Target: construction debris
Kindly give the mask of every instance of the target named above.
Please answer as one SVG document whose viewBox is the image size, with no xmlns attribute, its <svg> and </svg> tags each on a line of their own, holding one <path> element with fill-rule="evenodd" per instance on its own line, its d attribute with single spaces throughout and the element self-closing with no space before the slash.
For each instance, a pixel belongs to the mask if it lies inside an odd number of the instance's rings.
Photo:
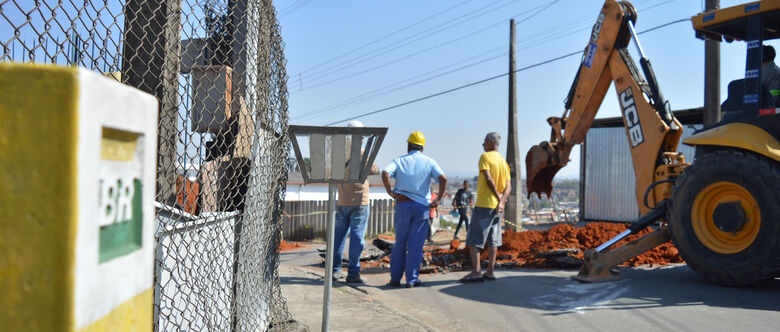
<svg viewBox="0 0 780 332">
<path fill-rule="evenodd" d="M 294 242 L 289 242 L 282 240 L 281 240 L 278 247 L 277 248 L 277 252 L 282 252 L 292 250 L 303 246 L 303 244 Z"/>
<path fill-rule="evenodd" d="M 503 235 L 503 245 L 498 248 L 497 261 L 502 267 L 519 268 L 552 268 L 575 269 L 582 265 L 583 253 L 586 249 L 594 248 L 620 233 L 628 228 L 628 224 L 619 223 L 593 222 L 579 229 L 567 224 L 557 225 L 546 231 L 530 231 L 515 232 L 510 229 L 506 230 Z M 671 243 L 666 243 L 642 255 L 633 258 L 619 266 L 632 266 L 647 265 L 656 266 L 684 262 Z M 452 270 L 472 265 L 467 247 L 455 249 L 440 249 L 430 253 L 434 256 L 433 263 Z M 648 228 L 615 244 L 615 248 L 650 232 Z M 480 257 L 481 261 L 487 259 L 487 252 L 483 252 Z"/>
<path fill-rule="evenodd" d="M 628 223 L 593 222 L 579 229 L 567 224 L 557 225 L 545 231 L 530 230 L 518 232 L 507 230 L 503 233 L 503 245 L 497 249 L 497 265 L 506 268 L 532 268 L 577 269 L 582 265 L 584 251 L 600 245 L 628 228 Z M 458 239 L 449 242 L 449 247 L 431 246 L 425 247 L 420 273 L 443 273 L 470 269 L 471 263 L 469 248 Z M 362 268 L 389 268 L 389 256 L 394 244 L 392 237 L 382 236 L 366 244 L 361 260 Z M 658 266 L 683 262 L 676 248 L 669 242 L 619 265 L 635 267 L 642 265 Z M 650 228 L 637 233 L 617 243 L 615 247 L 622 245 L 650 232 Z M 487 263 L 487 252 L 482 252 L 480 259 L 483 265 Z M 319 254 L 324 258 L 324 251 Z M 342 262 L 347 263 L 346 257 Z"/>
<path fill-rule="evenodd" d="M 379 237 L 372 241 L 373 245 L 379 248 L 380 249 L 388 252 L 391 251 L 394 244 L 394 239 L 387 239 Z"/>
<path fill-rule="evenodd" d="M 556 257 L 567 256 L 571 254 L 575 254 L 579 253 L 579 249 L 573 248 L 565 248 L 567 249 L 563 249 L 553 250 L 539 253 L 534 257 L 537 258 L 549 258 Z"/>
<path fill-rule="evenodd" d="M 375 261 L 389 254 L 389 250 L 386 251 L 379 248 L 375 245 L 371 243 L 366 243 L 363 251 L 360 258 L 361 262 L 371 261 Z M 318 249 L 320 257 L 325 258 L 326 254 L 324 249 L 320 248 L 322 249 Z M 342 262 L 345 266 L 348 262 L 348 258 L 345 256 L 342 258 Z M 345 255 L 348 250 L 348 249 L 345 245 L 344 251 Z"/>
</svg>

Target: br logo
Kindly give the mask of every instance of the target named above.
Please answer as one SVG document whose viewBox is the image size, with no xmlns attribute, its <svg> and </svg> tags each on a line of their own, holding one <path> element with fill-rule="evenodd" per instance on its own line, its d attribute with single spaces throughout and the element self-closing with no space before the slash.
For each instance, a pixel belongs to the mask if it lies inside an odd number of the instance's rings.
<svg viewBox="0 0 780 332">
<path fill-rule="evenodd" d="M 141 204 L 141 181 L 132 177 L 109 177 L 101 180 L 99 186 L 99 214 L 98 218 L 99 234 L 99 263 L 105 262 L 118 257 L 124 256 L 141 248 L 142 242 L 142 228 L 143 212 Z"/>
<path fill-rule="evenodd" d="M 131 220 L 133 216 L 133 198 L 135 190 L 132 178 L 122 178 L 118 179 L 108 180 L 101 181 L 99 200 L 100 211 L 99 226 L 105 226 L 110 225 L 114 223 Z"/>
</svg>

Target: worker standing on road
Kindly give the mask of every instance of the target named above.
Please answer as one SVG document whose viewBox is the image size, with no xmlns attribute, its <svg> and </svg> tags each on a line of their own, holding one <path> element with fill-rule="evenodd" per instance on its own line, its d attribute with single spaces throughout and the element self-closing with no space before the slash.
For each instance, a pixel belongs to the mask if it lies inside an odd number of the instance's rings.
<svg viewBox="0 0 780 332">
<path fill-rule="evenodd" d="M 347 232 L 350 234 L 348 271 L 346 278 L 346 283 L 364 283 L 360 275 L 360 265 L 359 261 L 365 246 L 365 235 L 370 212 L 369 205 L 369 180 L 365 179 L 364 183 L 348 183 L 338 184 L 338 206 L 335 218 L 334 241 L 335 246 L 332 278 L 336 280 L 344 277 L 341 269 L 343 253 Z M 348 123 L 347 127 L 365 127 L 360 121 L 355 120 Z M 373 164 L 370 170 L 370 174 L 378 174 L 378 167 Z M 345 171 L 348 175 L 353 164 L 350 159 Z"/>
<path fill-rule="evenodd" d="M 458 233 L 461 227 L 461 225 L 465 225 L 465 230 L 468 231 L 469 225 L 469 220 L 467 214 L 468 210 L 471 206 L 473 202 L 473 197 L 472 193 L 469 189 L 470 183 L 466 180 L 464 180 L 462 188 L 457 191 L 453 199 L 452 205 L 456 208 L 459 214 L 459 222 L 455 230 L 454 239 L 458 239 Z"/>
<path fill-rule="evenodd" d="M 470 248 L 472 267 L 472 272 L 459 280 L 462 282 L 473 282 L 486 280 L 495 280 L 494 270 L 497 248 L 502 245 L 501 220 L 505 203 L 511 192 L 510 173 L 508 164 L 497 150 L 500 142 L 500 137 L 498 133 L 492 132 L 486 135 L 483 144 L 484 153 L 480 157 L 478 164 L 479 170 L 476 206 L 473 210 L 471 224 L 467 231 L 466 243 Z M 488 247 L 489 263 L 485 275 L 481 274 L 480 268 L 480 251 Z"/>
<path fill-rule="evenodd" d="M 435 160 L 422 154 L 425 143 L 425 137 L 421 132 L 415 131 L 408 136 L 407 154 L 395 158 L 382 172 L 382 178 L 386 191 L 395 201 L 394 224 L 396 239 L 391 252 L 390 272 L 391 276 L 389 284 L 393 286 L 400 286 L 400 281 L 405 271 L 407 287 L 416 287 L 422 284 L 418 277 L 423 255 L 423 245 L 428 233 L 429 209 L 438 205 L 446 187 L 447 178 Z M 429 204 L 431 179 L 438 179 L 439 184 L 438 197 Z M 391 188 L 390 177 L 395 178 L 395 188 Z"/>
</svg>

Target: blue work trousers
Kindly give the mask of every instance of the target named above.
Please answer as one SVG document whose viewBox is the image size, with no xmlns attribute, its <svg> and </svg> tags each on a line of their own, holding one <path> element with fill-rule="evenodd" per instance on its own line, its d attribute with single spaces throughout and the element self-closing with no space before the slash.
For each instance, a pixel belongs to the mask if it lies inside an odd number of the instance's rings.
<svg viewBox="0 0 780 332">
<path fill-rule="evenodd" d="M 369 218 L 370 210 L 368 205 L 361 205 L 357 206 L 338 206 L 335 218 L 334 241 L 334 250 L 333 273 L 338 272 L 342 264 L 342 256 L 346 240 L 346 235 L 349 230 L 350 240 L 348 255 L 349 257 L 348 270 L 348 275 L 353 276 L 359 276 L 360 272 L 360 258 L 365 245 L 365 236 L 367 228 L 367 222 Z"/>
<path fill-rule="evenodd" d="M 423 247 L 428 231 L 429 207 L 412 201 L 413 202 L 397 202 L 395 207 L 394 218 L 394 223 L 396 238 L 391 254 L 390 271 L 392 282 L 400 282 L 401 277 L 406 273 L 406 284 L 417 284 L 421 264 L 423 256 Z"/>
</svg>

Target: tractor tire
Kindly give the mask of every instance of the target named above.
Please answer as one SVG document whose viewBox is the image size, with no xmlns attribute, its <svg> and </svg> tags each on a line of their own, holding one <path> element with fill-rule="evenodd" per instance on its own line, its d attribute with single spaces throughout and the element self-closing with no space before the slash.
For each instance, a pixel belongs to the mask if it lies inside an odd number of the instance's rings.
<svg viewBox="0 0 780 332">
<path fill-rule="evenodd" d="M 710 281 L 727 286 L 743 286 L 776 276 L 780 270 L 780 163 L 749 151 L 729 149 L 708 152 L 685 169 L 682 175 L 677 178 L 671 194 L 671 204 L 667 217 L 673 241 L 681 256 L 691 268 Z"/>
</svg>

